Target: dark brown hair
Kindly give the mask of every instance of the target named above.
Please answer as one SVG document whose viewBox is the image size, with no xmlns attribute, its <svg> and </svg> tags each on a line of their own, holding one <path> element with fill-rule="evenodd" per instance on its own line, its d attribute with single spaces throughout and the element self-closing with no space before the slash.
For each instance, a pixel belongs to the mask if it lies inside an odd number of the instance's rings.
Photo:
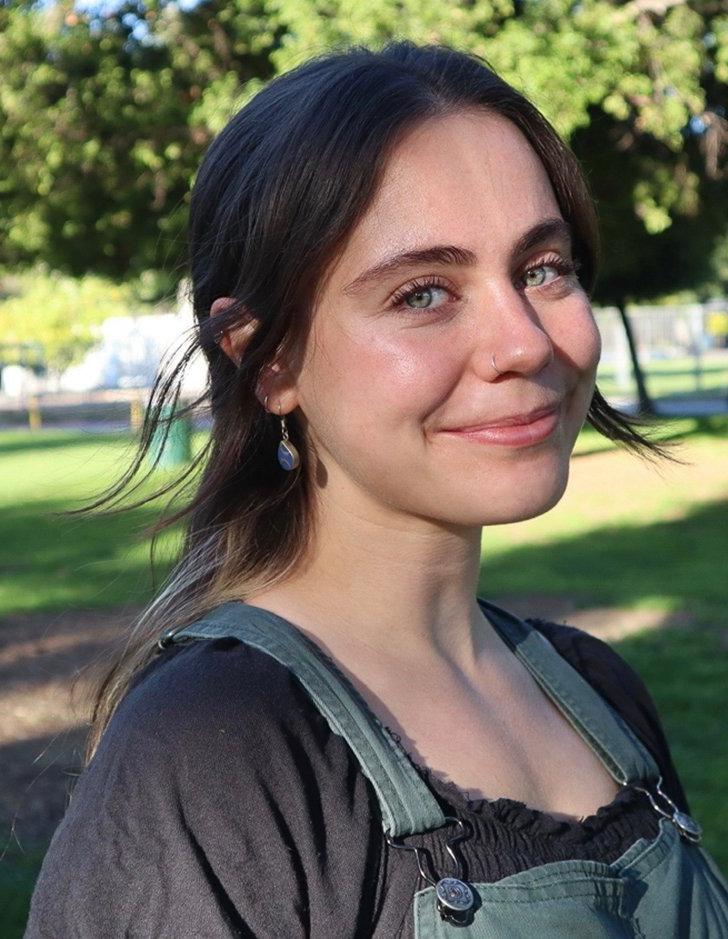
<svg viewBox="0 0 728 939">
<path fill-rule="evenodd" d="M 158 530 L 182 519 L 187 524 L 182 553 L 166 585 L 137 622 L 123 652 L 98 688 L 88 749 L 91 756 L 115 708 L 138 670 L 153 657 L 159 635 L 168 627 L 181 627 L 209 608 L 232 597 L 243 598 L 283 578 L 302 558 L 314 527 L 312 460 L 304 458 L 300 469 L 289 474 L 277 466 L 278 421 L 261 407 L 254 392 L 262 369 L 278 357 L 293 355 L 305 336 L 318 288 L 375 194 L 389 154 L 407 129 L 426 119 L 467 108 L 482 108 L 508 118 L 523 132 L 547 170 L 563 217 L 572 225 L 581 286 L 591 295 L 597 270 L 598 228 L 593 202 L 578 161 L 540 112 L 478 57 L 440 46 L 421 46 L 398 40 L 377 51 L 359 47 L 318 57 L 272 81 L 232 118 L 207 151 L 193 188 L 189 222 L 189 258 L 197 331 L 181 358 L 159 378 L 153 390 L 137 454 L 128 471 L 113 488 L 89 508 L 111 507 L 139 485 L 152 439 L 166 424 L 170 407 L 179 409 L 180 380 L 189 357 L 201 347 L 208 361 L 212 429 L 208 443 L 179 481 L 163 491 L 194 483 L 194 492 L 184 507 L 159 523 Z M 661 448 L 640 433 L 635 422 L 612 408 L 596 390 L 587 419 L 603 435 L 645 455 L 661 454 Z M 221 332 L 252 316 L 257 324 L 238 368 L 226 357 L 218 343 Z M 238 302 L 219 317 L 210 318 L 212 301 L 225 295 Z M 306 443 L 294 412 L 288 420 L 292 441 L 306 454 Z"/>
</svg>

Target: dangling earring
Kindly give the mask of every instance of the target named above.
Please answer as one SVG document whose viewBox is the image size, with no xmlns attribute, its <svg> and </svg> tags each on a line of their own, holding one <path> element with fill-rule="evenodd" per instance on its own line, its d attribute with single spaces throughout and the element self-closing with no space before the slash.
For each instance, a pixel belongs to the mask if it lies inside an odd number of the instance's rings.
<svg viewBox="0 0 728 939">
<path fill-rule="evenodd" d="M 281 427 L 282 439 L 279 443 L 277 454 L 277 458 L 280 465 L 285 471 L 291 471 L 297 468 L 300 463 L 300 457 L 297 449 L 289 438 L 285 417 L 280 415 L 280 402 L 278 406 Z"/>
</svg>

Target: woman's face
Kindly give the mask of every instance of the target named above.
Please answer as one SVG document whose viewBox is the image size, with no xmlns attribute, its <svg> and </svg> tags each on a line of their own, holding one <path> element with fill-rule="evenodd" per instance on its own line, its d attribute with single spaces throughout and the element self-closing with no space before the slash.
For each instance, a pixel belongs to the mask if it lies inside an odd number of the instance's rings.
<svg viewBox="0 0 728 939">
<path fill-rule="evenodd" d="M 569 233 L 542 164 L 518 128 L 500 116 L 474 110 L 426 121 L 407 134 L 392 154 L 377 195 L 331 271 L 313 315 L 312 326 L 291 393 L 318 454 L 321 495 L 354 512 L 368 511 L 462 526 L 502 523 L 533 517 L 557 503 L 566 486 L 570 454 L 592 396 L 600 345 L 588 298 L 573 272 Z"/>
</svg>

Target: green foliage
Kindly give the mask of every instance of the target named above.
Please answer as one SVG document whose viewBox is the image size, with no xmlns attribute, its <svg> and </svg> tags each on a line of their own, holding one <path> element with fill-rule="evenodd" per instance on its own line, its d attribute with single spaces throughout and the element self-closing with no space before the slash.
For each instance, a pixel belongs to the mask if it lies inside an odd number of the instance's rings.
<svg viewBox="0 0 728 939">
<path fill-rule="evenodd" d="M 92 269 L 118 278 L 162 268 L 176 278 L 184 262 L 184 229 L 190 186 L 205 148 L 234 112 L 271 78 L 317 53 L 355 43 L 377 46 L 393 37 L 442 43 L 482 56 L 540 107 L 584 163 L 599 205 L 605 239 L 604 268 L 596 299 L 605 303 L 689 288 L 707 296 L 725 291 L 728 205 L 725 158 L 727 136 L 728 18 L 715 0 L 664 2 L 601 0 L 380 0 L 204 0 L 189 11 L 168 0 L 127 0 L 120 7 L 80 13 L 69 0 L 44 4 L 10 3 L 1 7 L 0 60 L 0 264 L 24 264 L 43 257 L 51 266 L 79 274 Z"/>
<path fill-rule="evenodd" d="M 9 11 L 7 25 L 0 37 L 0 157 L 3 209 L 0 219 L 0 263 L 15 264 L 42 258 L 52 266 L 77 274 L 92 270 L 120 277 L 149 268 L 177 269 L 184 258 L 183 230 L 191 181 L 212 132 L 189 118 L 206 87 L 230 73 L 242 78 L 271 73 L 256 51 L 264 42 L 253 2 L 244 4 L 249 15 L 224 26 L 224 16 L 207 3 L 186 14 L 173 4 L 145 5 L 125 2 L 116 12 L 78 13 L 67 0 L 40 7 L 17 6 Z M 143 22 L 149 31 L 146 42 L 135 40 L 133 30 Z"/>
<path fill-rule="evenodd" d="M 688 3 L 670 9 L 662 16 L 641 12 L 638 4 L 621 5 L 603 0 L 528 0 L 516 10 L 510 0 L 483 0 L 458 6 L 437 0 L 381 0 L 352 6 L 343 0 L 269 0 L 269 7 L 283 27 L 283 42 L 271 55 L 279 71 L 285 71 L 312 54 L 350 43 L 380 44 L 393 36 L 444 43 L 484 57 L 508 80 L 528 94 L 567 138 L 575 128 L 589 124 L 588 108 L 598 106 L 676 152 L 683 148 L 682 131 L 690 117 L 704 112 L 706 101 L 700 78 L 708 57 L 702 40 L 707 19 Z"/>
<path fill-rule="evenodd" d="M 97 340 L 99 323 L 112 316 L 123 316 L 150 310 L 138 302 L 131 285 L 120 285 L 100 276 L 90 274 L 77 278 L 50 271 L 39 266 L 32 270 L 3 279 L 0 295 L 0 364 L 28 364 L 27 350 L 39 347 L 43 364 L 52 372 L 59 372 L 80 361 Z"/>
</svg>

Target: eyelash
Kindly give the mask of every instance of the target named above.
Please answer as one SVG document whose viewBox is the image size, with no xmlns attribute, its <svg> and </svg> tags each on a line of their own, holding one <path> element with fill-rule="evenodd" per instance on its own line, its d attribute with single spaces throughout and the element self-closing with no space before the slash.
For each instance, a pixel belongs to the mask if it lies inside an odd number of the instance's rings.
<svg viewBox="0 0 728 939">
<path fill-rule="evenodd" d="M 414 307 L 407 307 L 404 303 L 407 297 L 414 293 L 433 287 L 438 287 L 452 292 L 450 284 L 441 277 L 436 275 L 417 279 L 405 285 L 394 293 L 390 302 L 391 309 L 401 307 L 416 313 L 419 309 Z M 571 274 L 577 273 L 581 266 L 579 259 L 571 261 L 555 255 L 545 257 L 523 269 L 522 275 L 543 266 L 549 266 L 554 268 L 560 277 Z M 545 290 L 556 282 L 552 280 L 549 284 L 542 285 Z M 418 308 L 425 311 L 429 308 Z"/>
</svg>

